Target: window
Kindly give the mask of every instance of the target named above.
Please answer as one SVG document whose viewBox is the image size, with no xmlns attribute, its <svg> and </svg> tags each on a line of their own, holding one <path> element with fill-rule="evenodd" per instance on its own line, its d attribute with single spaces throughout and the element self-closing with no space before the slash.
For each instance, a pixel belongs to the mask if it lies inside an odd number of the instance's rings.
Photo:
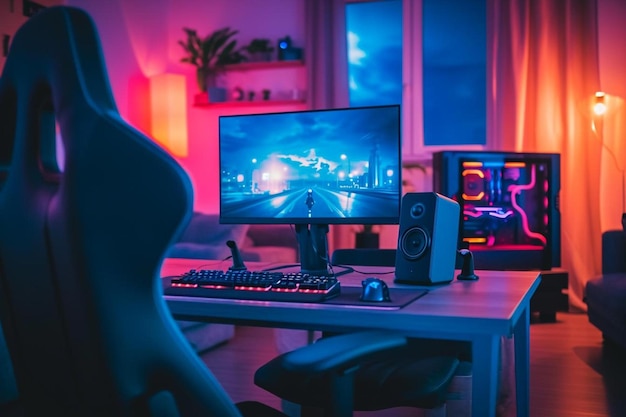
<svg viewBox="0 0 626 417">
<path fill-rule="evenodd" d="M 484 145 L 486 141 L 486 7 L 485 0 L 423 0 L 422 31 L 423 36 L 422 65 L 423 106 L 424 122 L 424 145 Z"/>
<path fill-rule="evenodd" d="M 349 97 L 350 106 L 358 106 L 392 104 L 402 104 L 402 0 L 390 0 L 353 3 L 346 4 L 346 30 L 348 59 Z"/>
<path fill-rule="evenodd" d="M 346 30 L 348 58 L 349 100 L 351 106 L 400 103 L 403 107 L 403 135 L 405 139 L 404 154 L 420 155 L 451 147 L 480 147 L 486 144 L 486 73 L 486 0 L 381 0 L 359 1 L 346 0 Z"/>
</svg>

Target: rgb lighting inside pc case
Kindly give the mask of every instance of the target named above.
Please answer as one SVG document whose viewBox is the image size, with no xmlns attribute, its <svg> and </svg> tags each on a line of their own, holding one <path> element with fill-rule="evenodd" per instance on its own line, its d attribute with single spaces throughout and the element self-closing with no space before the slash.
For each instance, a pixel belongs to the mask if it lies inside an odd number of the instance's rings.
<svg viewBox="0 0 626 417">
<path fill-rule="evenodd" d="M 560 265 L 560 214 L 558 204 L 560 185 L 560 158 L 559 154 L 462 151 L 443 151 L 433 154 L 433 190 L 459 201 L 461 208 L 460 247 L 469 247 L 474 254 L 476 267 L 482 269 L 540 269 L 547 270 Z"/>
</svg>

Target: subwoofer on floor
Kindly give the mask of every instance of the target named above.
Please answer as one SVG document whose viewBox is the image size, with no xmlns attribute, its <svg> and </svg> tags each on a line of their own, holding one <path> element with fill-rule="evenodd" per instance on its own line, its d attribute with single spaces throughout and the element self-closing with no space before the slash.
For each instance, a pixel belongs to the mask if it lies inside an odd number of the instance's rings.
<svg viewBox="0 0 626 417">
<path fill-rule="evenodd" d="M 406 193 L 402 199 L 398 243 L 398 248 L 396 252 L 395 275 L 395 282 L 408 284 L 427 285 L 451 282 L 454 277 L 459 232 L 460 206 L 456 201 L 435 192 Z"/>
</svg>

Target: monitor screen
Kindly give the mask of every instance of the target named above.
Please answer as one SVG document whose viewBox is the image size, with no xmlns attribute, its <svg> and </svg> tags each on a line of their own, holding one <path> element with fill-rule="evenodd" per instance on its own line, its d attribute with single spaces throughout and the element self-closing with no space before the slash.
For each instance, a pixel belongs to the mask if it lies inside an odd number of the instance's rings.
<svg viewBox="0 0 626 417">
<path fill-rule="evenodd" d="M 397 224 L 399 220 L 401 193 L 401 148 L 400 105 L 379 106 L 260 114 L 220 116 L 219 121 L 220 196 L 220 222 L 225 223 L 242 223 L 251 224 L 268 223 L 315 224 Z"/>
</svg>

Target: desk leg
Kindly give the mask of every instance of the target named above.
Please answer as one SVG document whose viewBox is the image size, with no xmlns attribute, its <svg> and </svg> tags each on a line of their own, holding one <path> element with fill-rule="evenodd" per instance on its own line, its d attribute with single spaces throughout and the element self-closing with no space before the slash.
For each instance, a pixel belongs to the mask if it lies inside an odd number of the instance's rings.
<svg viewBox="0 0 626 417">
<path fill-rule="evenodd" d="M 529 341 L 530 309 L 527 305 L 514 328 L 515 362 L 515 379 L 516 395 L 517 417 L 529 417 L 529 412 L 530 373 L 530 339 Z"/>
<path fill-rule="evenodd" d="M 498 376 L 500 357 L 500 337 L 495 335 L 484 335 L 474 339 L 472 345 L 472 417 L 495 417 L 498 387 Z"/>
</svg>

